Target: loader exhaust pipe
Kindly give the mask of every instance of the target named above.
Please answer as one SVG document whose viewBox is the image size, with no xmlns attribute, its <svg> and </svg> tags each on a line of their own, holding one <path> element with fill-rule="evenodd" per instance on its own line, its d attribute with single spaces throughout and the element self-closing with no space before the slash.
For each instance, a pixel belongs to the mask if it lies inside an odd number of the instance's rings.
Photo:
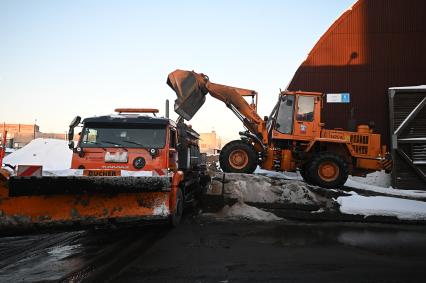
<svg viewBox="0 0 426 283">
<path fill-rule="evenodd" d="M 169 101 L 170 100 L 166 99 L 165 106 L 165 117 L 168 118 L 169 118 Z"/>
</svg>

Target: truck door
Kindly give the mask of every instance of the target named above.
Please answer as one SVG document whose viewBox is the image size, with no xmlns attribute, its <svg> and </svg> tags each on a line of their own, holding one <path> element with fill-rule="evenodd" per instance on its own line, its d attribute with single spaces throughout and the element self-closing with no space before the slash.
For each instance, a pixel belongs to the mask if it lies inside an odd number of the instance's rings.
<svg viewBox="0 0 426 283">
<path fill-rule="evenodd" d="M 177 141 L 176 130 L 172 128 L 170 128 L 169 133 L 169 165 L 168 167 L 172 169 L 177 169 L 178 167 L 178 158 L 177 145 Z"/>
<path fill-rule="evenodd" d="M 294 128 L 294 132 L 293 132 L 295 136 L 305 137 L 310 140 L 314 135 L 314 118 L 315 100 L 315 96 L 310 96 L 299 95 L 297 98 L 295 118 Z"/>
</svg>

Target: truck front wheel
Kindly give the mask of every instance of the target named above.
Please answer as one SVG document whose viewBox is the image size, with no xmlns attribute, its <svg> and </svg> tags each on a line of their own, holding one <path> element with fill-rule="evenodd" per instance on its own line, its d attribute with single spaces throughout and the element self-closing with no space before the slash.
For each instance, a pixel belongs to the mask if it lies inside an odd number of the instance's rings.
<svg viewBox="0 0 426 283">
<path fill-rule="evenodd" d="M 342 187 L 345 183 L 348 177 L 348 167 L 344 160 L 339 156 L 333 153 L 325 152 L 314 156 L 311 161 L 307 167 L 307 178 L 312 184 L 320 186 L 326 188 L 337 188 Z"/>
<path fill-rule="evenodd" d="M 169 226 L 173 228 L 178 226 L 181 220 L 183 212 L 184 204 L 183 194 L 181 189 L 179 187 L 176 193 L 176 208 L 174 212 L 174 213 L 169 216 Z"/>
<path fill-rule="evenodd" d="M 234 140 L 225 145 L 223 149 L 221 150 L 219 158 L 220 166 L 224 172 L 237 173 L 253 173 L 257 166 L 257 154 L 253 146 L 250 144 L 241 140 Z"/>
</svg>

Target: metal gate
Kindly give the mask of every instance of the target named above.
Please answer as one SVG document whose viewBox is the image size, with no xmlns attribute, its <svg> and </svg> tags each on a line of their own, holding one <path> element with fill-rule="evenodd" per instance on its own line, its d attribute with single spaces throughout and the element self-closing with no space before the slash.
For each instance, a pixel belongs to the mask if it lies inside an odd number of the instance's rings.
<svg viewBox="0 0 426 283">
<path fill-rule="evenodd" d="M 426 190 L 426 93 L 426 86 L 412 87 L 389 88 L 389 106 L 391 138 L 391 150 L 393 159 L 392 180 L 392 187 L 399 189 L 415 189 Z"/>
</svg>

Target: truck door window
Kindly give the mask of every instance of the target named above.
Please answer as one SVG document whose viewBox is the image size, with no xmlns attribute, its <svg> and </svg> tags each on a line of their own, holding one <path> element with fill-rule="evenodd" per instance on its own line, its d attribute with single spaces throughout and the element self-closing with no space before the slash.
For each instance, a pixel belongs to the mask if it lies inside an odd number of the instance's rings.
<svg viewBox="0 0 426 283">
<path fill-rule="evenodd" d="M 83 143 L 96 143 L 97 141 L 97 130 L 95 129 L 90 128 L 86 128 L 84 132 L 83 141 Z"/>
<path fill-rule="evenodd" d="M 172 148 L 176 148 L 176 134 L 175 130 L 171 129 L 170 130 L 170 147 Z"/>
<path fill-rule="evenodd" d="M 298 99 L 298 108 L 297 115 L 296 117 L 298 121 L 309 121 L 309 122 L 313 121 L 313 120 L 315 97 L 311 96 L 299 96 Z"/>
<path fill-rule="evenodd" d="M 293 124 L 294 102 L 294 98 L 295 99 L 293 95 L 286 95 L 281 98 L 281 102 L 278 111 L 276 125 L 276 130 L 284 134 L 292 134 Z"/>
</svg>

